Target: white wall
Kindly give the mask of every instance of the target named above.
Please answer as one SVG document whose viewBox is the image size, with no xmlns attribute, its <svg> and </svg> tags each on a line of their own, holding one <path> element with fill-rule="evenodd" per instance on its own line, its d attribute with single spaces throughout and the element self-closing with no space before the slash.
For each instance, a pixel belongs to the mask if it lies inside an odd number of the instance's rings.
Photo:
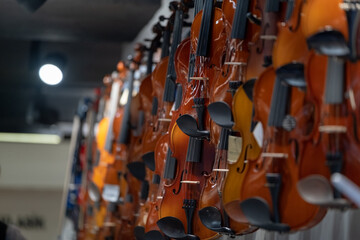
<svg viewBox="0 0 360 240">
<path fill-rule="evenodd" d="M 58 145 L 22 144 L 4 143 L 0 143 L 0 165 L 1 169 L 0 180 L 0 219 L 4 220 L 9 219 L 17 225 L 22 221 L 24 223 L 19 227 L 28 240 L 53 240 L 57 239 L 59 214 L 68 158 L 69 146 L 69 142 L 65 141 Z M 35 226 L 31 226 L 35 220 Z"/>
</svg>

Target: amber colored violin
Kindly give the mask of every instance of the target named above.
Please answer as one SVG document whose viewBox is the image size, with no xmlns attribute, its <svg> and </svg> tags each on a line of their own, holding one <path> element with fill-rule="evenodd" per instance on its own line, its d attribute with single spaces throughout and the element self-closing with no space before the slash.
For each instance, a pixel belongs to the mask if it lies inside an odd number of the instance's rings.
<svg viewBox="0 0 360 240">
<path fill-rule="evenodd" d="M 273 60 L 274 66 L 267 69 L 255 83 L 254 92 L 255 120 L 259 120 L 264 128 L 264 138 L 261 156 L 255 161 L 248 161 L 249 169 L 245 177 L 242 192 L 244 201 L 240 204 L 242 210 L 249 222 L 261 228 L 283 232 L 311 227 L 321 220 L 326 211 L 316 206 L 307 203 L 300 197 L 296 186 L 299 176 L 299 168 L 300 154 L 303 146 L 303 142 L 309 134 L 309 122 L 311 118 L 311 114 L 305 106 L 305 94 L 304 59 L 307 55 L 307 51 L 305 39 L 301 31 L 293 27 L 290 20 L 287 26 L 281 27 L 274 48 Z M 301 10 L 301 1 L 295 1 L 296 7 L 291 19 L 299 19 L 298 15 Z M 271 95 L 267 89 L 274 89 Z M 288 54 L 283 55 L 284 51 Z"/>
<path fill-rule="evenodd" d="M 275 1 L 247 1 L 249 11 L 240 11 L 246 13 L 247 21 L 246 25 L 240 25 L 242 30 L 233 31 L 233 36 L 239 36 L 231 41 L 239 50 L 234 49 L 234 60 L 230 60 L 228 64 L 233 64 L 234 69 L 231 76 L 240 80 L 243 85 L 238 90 L 235 94 L 232 103 L 233 115 L 235 124 L 233 130 L 239 133 L 240 137 L 235 137 L 231 140 L 234 146 L 230 149 L 234 156 L 229 158 L 229 171 L 224 185 L 223 202 L 226 210 L 231 218 L 240 222 L 247 223 L 239 207 L 239 202 L 242 198 L 242 189 L 248 169 L 248 161 L 257 159 L 261 150 L 253 134 L 257 122 L 253 118 L 254 113 L 253 100 L 253 90 L 255 79 L 257 79 L 264 70 L 264 67 L 272 63 L 272 54 L 269 54 L 272 50 L 277 31 L 276 24 L 283 14 L 283 6 L 274 4 Z M 243 9 L 246 6 L 242 5 Z M 246 19 L 243 15 L 242 18 Z"/>
<path fill-rule="evenodd" d="M 357 42 L 356 16 L 358 12 L 347 8 L 339 1 L 326 2 L 319 0 L 313 0 L 306 3 L 303 16 L 304 25 L 302 29 L 307 39 L 308 46 L 316 52 L 308 58 L 306 73 L 308 89 L 308 99 L 315 105 L 315 116 L 313 130 L 313 141 L 307 145 L 301 163 L 300 175 L 303 179 L 299 182 L 298 187 L 301 196 L 310 203 L 326 207 L 344 208 L 352 206 L 350 202 L 342 197 L 340 193 L 332 188 L 329 181 L 330 174 L 341 173 L 345 175 L 358 186 L 360 183 L 356 173 L 360 169 L 357 157 L 359 153 L 359 132 L 357 127 L 358 121 L 358 114 L 356 113 L 358 96 L 356 89 L 359 84 L 357 80 L 356 62 L 358 53 L 356 48 Z M 316 17 L 313 7 L 326 7 L 327 11 Z"/>
<path fill-rule="evenodd" d="M 88 193 L 94 204 L 93 212 L 94 218 L 94 223 L 90 223 L 94 229 L 90 232 L 96 232 L 97 237 L 101 236 L 106 215 L 107 203 L 102 198 L 103 187 L 107 184 L 118 184 L 117 172 L 113 166 L 115 162 L 115 158 L 113 154 L 112 144 L 113 138 L 115 116 L 117 111 L 117 104 L 120 92 L 120 86 L 122 86 L 122 82 L 121 77 L 123 76 L 119 74 L 115 77 L 104 77 L 104 83 L 111 87 L 110 101 L 108 103 L 109 115 L 104 117 L 100 122 L 97 136 L 96 136 L 98 152 L 98 157 L 94 166 L 90 184 L 88 188 Z M 122 71 L 126 71 L 126 69 L 122 69 Z"/>
</svg>

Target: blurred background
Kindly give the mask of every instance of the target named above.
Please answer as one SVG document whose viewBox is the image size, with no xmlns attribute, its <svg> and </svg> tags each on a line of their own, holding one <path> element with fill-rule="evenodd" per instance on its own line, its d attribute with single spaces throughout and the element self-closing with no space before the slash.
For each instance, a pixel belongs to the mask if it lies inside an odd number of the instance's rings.
<svg viewBox="0 0 360 240">
<path fill-rule="evenodd" d="M 56 239 L 58 234 L 60 208 L 69 156 L 69 145 L 73 118 L 80 100 L 85 97 L 94 98 L 96 88 L 103 85 L 102 78 L 116 69 L 117 62 L 132 53 L 134 44 L 152 36 L 151 27 L 161 14 L 168 15 L 169 0 L 0 0 L 0 169 L 0 220 L 17 225 L 28 239 L 47 240 Z M 57 85 L 46 85 L 39 77 L 40 68 L 51 60 L 61 69 L 64 79 Z"/>
</svg>

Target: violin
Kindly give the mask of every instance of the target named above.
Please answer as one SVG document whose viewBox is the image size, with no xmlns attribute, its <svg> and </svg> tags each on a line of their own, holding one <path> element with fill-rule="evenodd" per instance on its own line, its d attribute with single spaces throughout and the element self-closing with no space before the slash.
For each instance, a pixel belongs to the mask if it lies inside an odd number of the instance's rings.
<svg viewBox="0 0 360 240">
<path fill-rule="evenodd" d="M 226 211 L 231 218 L 239 222 L 247 223 L 239 206 L 239 202 L 242 198 L 242 193 L 241 189 L 244 183 L 244 179 L 248 170 L 248 161 L 258 159 L 261 149 L 254 136 L 253 132 L 257 123 L 253 118 L 254 113 L 253 100 L 253 90 L 255 81 L 264 70 L 267 65 L 272 64 L 272 54 L 267 54 L 273 50 L 273 42 L 276 37 L 276 23 L 280 17 L 276 13 L 282 15 L 282 9 L 271 1 L 245 1 L 239 8 L 238 21 L 234 22 L 232 30 L 231 51 L 230 58 L 226 64 L 228 68 L 232 70 L 229 74 L 229 79 L 237 80 L 241 85 L 237 91 L 233 89 L 232 108 L 234 122 L 233 131 L 238 133 L 241 137 L 235 136 L 231 137 L 233 147 L 230 150 L 233 156 L 228 158 L 228 165 L 229 171 L 226 178 L 223 189 L 223 203 Z M 236 82 L 231 83 L 236 85 Z"/>
<path fill-rule="evenodd" d="M 156 185 L 157 189 L 150 189 L 149 199 L 150 207 L 149 214 L 146 221 L 145 230 L 148 236 L 150 231 L 154 235 L 155 232 L 160 230 L 157 224 L 159 217 L 160 213 L 159 212 L 164 192 L 164 186 L 166 179 L 162 178 L 165 168 L 166 161 L 169 157 L 169 133 L 167 132 L 158 140 L 154 151 L 155 155 L 154 157 L 155 161 L 155 168 L 153 173 L 154 179 L 157 179 L 158 184 Z M 179 98 L 181 101 L 182 84 L 184 83 L 180 81 L 185 79 L 185 82 L 188 71 L 189 58 L 190 48 L 190 40 L 191 39 L 187 38 L 180 43 L 176 51 L 175 56 L 175 68 L 177 79 L 176 78 L 177 88 L 176 92 L 177 96 L 177 100 L 175 101 L 175 105 L 179 105 L 178 102 Z M 178 106 L 175 107 L 174 111 L 172 111 L 172 116 L 174 117 L 178 116 Z M 161 236 L 157 235 L 158 239 Z"/>
<path fill-rule="evenodd" d="M 114 146 L 116 150 L 116 154 L 118 166 L 117 167 L 120 189 L 118 211 L 120 214 L 120 223 L 116 234 L 117 234 L 124 238 L 133 236 L 133 230 L 139 206 L 139 191 L 145 176 L 145 168 L 142 164 L 135 172 L 132 164 L 137 162 L 141 157 L 141 151 L 142 147 L 141 140 L 141 136 L 136 133 L 141 132 L 142 122 L 138 120 L 139 105 L 140 99 L 139 95 L 132 96 L 137 93 L 134 91 L 135 73 L 138 69 L 146 49 L 144 45 L 138 44 L 135 49 L 135 55 L 132 59 L 130 66 L 130 75 L 126 101 L 121 119 L 120 131 L 116 142 Z M 137 125 L 137 128 L 134 132 L 132 128 Z"/>
<path fill-rule="evenodd" d="M 199 218 L 197 210 L 199 209 L 198 202 L 200 198 L 200 194 L 206 181 L 205 175 L 210 172 L 214 157 L 214 147 L 208 142 L 203 142 L 203 139 L 209 137 L 209 131 L 204 130 L 209 127 L 210 119 L 205 111 L 206 106 L 209 98 L 209 87 L 220 73 L 220 67 L 226 41 L 226 26 L 222 10 L 213 6 L 213 1 L 206 1 L 204 4 L 204 10 L 199 12 L 195 17 L 191 27 L 190 48 L 190 62 L 188 74 L 188 80 L 183 88 L 184 94 L 178 112 L 181 117 L 176 120 L 173 114 L 173 120 L 169 127 L 170 135 L 170 142 L 171 158 L 167 158 L 164 174 L 166 180 L 163 197 L 160 208 L 160 219 L 157 223 L 162 232 L 169 237 L 178 238 L 194 235 L 202 239 L 209 239 L 217 236 L 217 234 L 203 227 Z M 191 125 L 191 130 L 187 131 L 182 128 L 189 124 Z M 197 135 L 198 131 L 201 131 L 201 136 Z M 211 43 L 212 48 L 208 48 Z M 197 117 L 198 121 L 193 117 Z"/>
<path fill-rule="evenodd" d="M 335 1 L 328 3 L 313 0 L 306 3 L 303 17 L 305 23 L 303 29 L 309 48 L 315 51 L 308 59 L 306 72 L 308 89 L 308 98 L 314 105 L 315 110 L 314 125 L 312 131 L 313 139 L 306 147 L 305 153 L 302 159 L 300 172 L 302 179 L 298 184 L 298 188 L 301 195 L 307 202 L 324 207 L 347 208 L 352 206 L 351 202 L 342 197 L 341 193 L 332 187 L 329 182 L 330 176 L 335 173 L 342 173 L 359 186 L 360 183 L 355 173 L 359 170 L 359 162 L 356 157 L 359 153 L 359 142 L 357 125 L 358 117 L 356 110 L 355 90 L 357 85 L 356 76 L 357 55 L 356 44 L 357 30 L 353 29 L 356 24 L 354 16 L 358 12 L 349 9 L 343 8 L 342 1 Z M 329 10 L 315 18 L 314 11 L 310 8 L 324 6 Z M 309 162 L 316 157 L 316 161 L 309 165 Z M 331 41 L 325 41 L 325 39 L 331 38 Z M 318 190 L 314 191 L 315 185 Z"/>
<path fill-rule="evenodd" d="M 93 212 L 96 230 L 90 230 L 96 232 L 96 236 L 99 237 L 103 229 L 105 216 L 106 216 L 107 203 L 102 198 L 103 189 L 106 184 L 111 184 L 116 185 L 118 180 L 117 176 L 117 172 L 113 165 L 115 158 L 112 151 L 113 151 L 112 146 L 115 116 L 117 109 L 117 104 L 120 93 L 120 86 L 122 86 L 122 81 L 117 74 L 116 79 L 112 77 L 104 77 L 104 83 L 108 84 L 109 88 L 111 87 L 110 102 L 108 102 L 109 115 L 104 117 L 99 123 L 99 130 L 97 136 L 96 136 L 98 152 L 98 156 L 92 173 L 90 185 L 88 187 L 88 194 L 94 203 L 94 207 Z"/>
<path fill-rule="evenodd" d="M 311 111 L 304 107 L 305 103 L 305 93 L 304 60 L 308 53 L 305 39 L 298 27 L 294 29 L 293 21 L 289 21 L 286 25 L 282 24 L 274 47 L 273 62 L 273 67 L 268 68 L 256 81 L 254 89 L 254 98 L 255 114 L 254 119 L 260 122 L 264 128 L 264 137 L 261 156 L 256 161 L 248 161 L 249 169 L 246 175 L 242 189 L 242 196 L 245 200 L 240 203 L 241 209 L 250 223 L 261 228 L 283 232 L 308 228 L 313 226 L 321 220 L 327 211 L 317 206 L 311 205 L 302 199 L 297 190 L 300 155 L 304 141 L 309 133 L 308 123 L 311 118 Z M 295 1 L 295 10 L 291 19 L 299 19 L 302 1 Z M 268 89 L 274 89 L 270 95 Z"/>
<path fill-rule="evenodd" d="M 159 196 L 157 196 L 159 186 L 162 186 L 161 181 L 161 177 L 164 163 L 167 153 L 168 137 L 166 133 L 168 128 L 169 118 L 163 118 L 168 115 L 168 107 L 173 104 L 170 98 L 173 86 L 172 81 L 174 74 L 174 59 L 175 51 L 181 36 L 184 15 L 189 6 L 185 2 L 181 2 L 177 7 L 173 1 L 170 5 L 170 9 L 175 10 L 170 18 L 168 25 L 165 29 L 164 34 L 171 28 L 173 31 L 173 39 L 169 56 L 164 57 L 154 70 L 151 76 L 153 92 L 153 107 L 151 113 L 154 117 L 144 132 L 143 151 L 143 160 L 147 168 L 147 182 L 150 184 L 147 202 L 143 205 L 147 210 L 140 216 L 144 226 L 138 225 L 135 230 L 135 234 L 139 240 L 145 236 L 159 239 L 162 235 L 156 225 L 158 219 L 157 214 L 158 209 L 156 205 L 158 204 Z M 162 51 L 164 54 L 164 48 L 168 50 L 167 44 L 166 37 L 164 36 Z M 165 64 L 168 64 L 165 75 L 163 72 Z M 158 158 L 158 154 L 164 152 L 164 156 Z M 154 153 L 155 149 L 156 157 Z"/>
<path fill-rule="evenodd" d="M 142 184 L 140 194 L 140 207 L 136 222 L 135 223 L 135 228 L 134 232 L 136 237 L 137 231 L 141 231 L 142 235 L 145 227 L 147 218 L 150 208 L 150 202 L 146 199 L 152 194 L 155 184 L 151 184 L 153 177 L 153 171 L 149 167 L 149 163 L 146 161 L 144 161 L 144 155 L 153 149 L 152 146 L 153 145 L 152 138 L 153 126 L 152 103 L 152 89 L 151 76 L 153 64 L 153 54 L 159 46 L 162 32 L 162 27 L 159 28 L 159 24 L 156 24 L 153 29 L 153 30 L 157 35 L 152 41 L 150 48 L 148 48 L 147 75 L 142 79 L 139 91 L 140 102 L 139 115 L 143 115 L 142 121 L 144 122 L 144 126 L 140 134 L 141 141 L 139 143 L 141 147 L 141 157 L 146 165 L 147 165 L 145 178 Z"/>
<path fill-rule="evenodd" d="M 92 206 L 89 199 L 87 189 L 88 182 L 90 181 L 91 175 L 90 175 L 93 163 L 93 160 L 95 155 L 96 143 L 94 139 L 94 128 L 96 121 L 96 117 L 98 113 L 99 108 L 99 104 L 101 96 L 101 92 L 99 88 L 95 90 L 96 97 L 89 107 L 88 111 L 86 115 L 86 122 L 89 127 L 89 131 L 86 137 L 85 144 L 84 158 L 84 162 L 81 179 L 81 185 L 79 197 L 79 207 L 80 207 L 78 224 L 79 230 L 77 235 L 77 239 L 90 239 L 90 236 L 87 236 L 87 227 L 88 223 L 92 221 Z"/>
<path fill-rule="evenodd" d="M 208 110 L 212 119 L 210 132 L 211 140 L 217 146 L 214 164 L 200 199 L 199 204 L 201 209 L 199 213 L 203 224 L 208 228 L 221 234 L 227 233 L 231 235 L 240 234 L 244 234 L 255 230 L 247 224 L 237 222 L 229 218 L 223 203 L 230 198 L 230 195 L 236 195 L 238 191 L 238 187 L 239 179 L 232 179 L 237 175 L 234 166 L 228 166 L 228 139 L 240 139 L 235 136 L 230 136 L 234 124 L 231 109 L 233 97 L 238 87 L 246 82 L 246 70 L 249 53 L 249 47 L 256 40 L 255 35 L 260 31 L 260 26 L 248 22 L 246 16 L 249 10 L 253 9 L 255 6 L 254 2 L 247 1 L 243 2 L 239 1 L 224 1 L 222 7 L 226 19 L 234 22 L 226 24 L 233 27 L 228 32 L 228 45 L 221 74 L 211 88 Z M 243 118 L 253 113 L 251 107 L 249 112 L 245 112 Z M 226 180 L 229 174 L 230 181 Z M 246 110 L 241 107 L 242 111 Z M 217 221 L 217 225 L 213 224 Z"/>
</svg>

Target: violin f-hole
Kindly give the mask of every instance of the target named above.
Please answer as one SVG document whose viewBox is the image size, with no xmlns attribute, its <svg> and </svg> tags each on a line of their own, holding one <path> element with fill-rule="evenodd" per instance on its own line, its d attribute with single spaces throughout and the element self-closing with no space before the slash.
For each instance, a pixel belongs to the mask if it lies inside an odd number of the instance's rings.
<svg viewBox="0 0 360 240">
<path fill-rule="evenodd" d="M 263 52 L 265 45 L 265 39 L 261 39 L 261 46 L 256 48 L 256 52 L 259 54 L 261 54 Z M 266 35 L 267 29 L 271 27 L 270 26 L 268 22 L 264 27 L 263 35 Z"/>
<path fill-rule="evenodd" d="M 357 118 L 354 112 L 352 112 L 353 124 L 353 134 L 356 142 L 358 143 L 360 142 L 359 139 L 358 133 Z"/>
<path fill-rule="evenodd" d="M 177 190 L 175 189 L 173 189 L 173 191 L 174 195 L 178 195 L 180 193 L 182 185 L 182 181 L 184 176 L 184 172 L 186 175 L 187 171 L 188 170 L 184 169 L 181 174 L 181 177 L 179 186 Z"/>
<path fill-rule="evenodd" d="M 292 138 L 289 140 L 289 144 L 290 144 L 294 143 L 295 151 L 295 163 L 298 164 L 299 162 L 299 144 L 297 140 L 298 139 Z"/>
<path fill-rule="evenodd" d="M 242 167 L 241 172 L 239 168 L 237 168 L 237 172 L 240 174 L 242 174 L 244 171 L 246 167 L 248 159 L 247 161 L 248 150 L 249 148 L 251 149 L 253 148 L 251 144 L 248 144 L 245 149 L 244 159 L 243 168 Z"/>
</svg>

